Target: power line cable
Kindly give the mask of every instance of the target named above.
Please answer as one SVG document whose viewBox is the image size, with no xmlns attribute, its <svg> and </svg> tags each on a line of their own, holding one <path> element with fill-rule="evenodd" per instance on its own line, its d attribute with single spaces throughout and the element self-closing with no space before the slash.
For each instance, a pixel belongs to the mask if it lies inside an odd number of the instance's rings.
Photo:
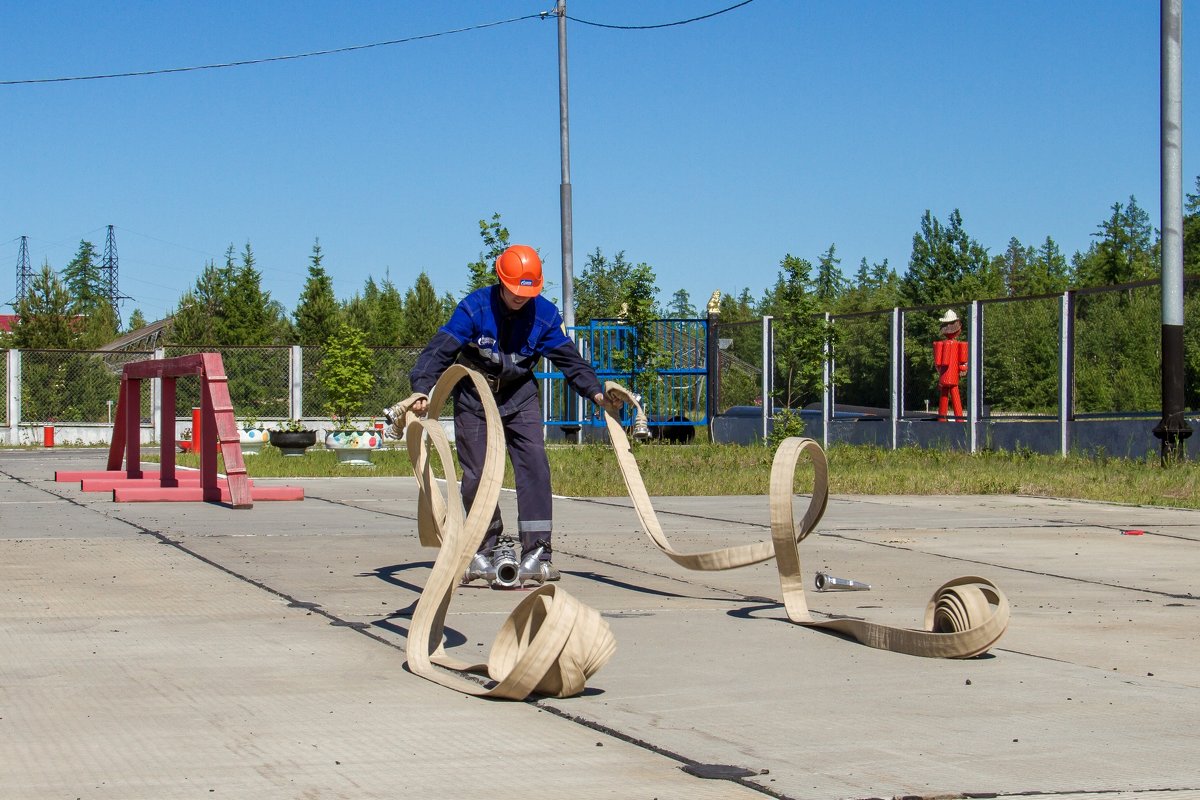
<svg viewBox="0 0 1200 800">
<path fill-rule="evenodd" d="M 581 19 L 567 15 L 567 19 L 580 24 L 609 29 L 622 30 L 643 30 L 658 29 L 688 24 L 718 16 L 749 4 L 752 0 L 744 0 L 734 5 L 705 15 L 688 19 L 665 23 L 649 25 L 620 25 L 600 23 Z"/>
<path fill-rule="evenodd" d="M 397 45 L 499 26 L 530 19 L 544 18 L 547 13 L 537 13 L 509 19 L 475 25 L 456 29 L 386 41 L 303 53 L 213 64 L 108 74 L 0 81 L 1 86 L 54 83 L 148 76 L 227 68 L 301 59 Z"/>
<path fill-rule="evenodd" d="M 189 251 L 202 255 L 215 260 L 220 257 L 208 251 L 166 240 L 142 233 L 123 226 L 115 226 L 122 231 L 128 233 L 163 244 Z"/>
<path fill-rule="evenodd" d="M 8 80 L 0 80 L 0 86 L 29 85 L 163 75 L 261 64 L 345 53 L 368 49 L 391 46 L 501 26 L 530 19 L 544 19 L 555 14 L 551 11 L 528 15 L 455 29 L 385 41 L 303 53 L 194 66 L 80 76 L 67 76 L 48 78 Z M 687 19 L 651 25 L 620 25 L 600 23 L 570 16 L 566 18 L 583 25 L 616 30 L 649 30 L 683 25 L 715 17 L 749 4 L 752 0 L 743 0 L 735 5 L 707 14 Z"/>
</svg>

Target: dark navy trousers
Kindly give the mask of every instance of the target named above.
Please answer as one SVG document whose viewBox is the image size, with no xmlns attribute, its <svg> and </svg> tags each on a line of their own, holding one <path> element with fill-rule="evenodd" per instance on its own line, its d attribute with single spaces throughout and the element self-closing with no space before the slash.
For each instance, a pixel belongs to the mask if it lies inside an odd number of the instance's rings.
<svg viewBox="0 0 1200 800">
<path fill-rule="evenodd" d="M 540 408 L 535 396 L 515 411 L 501 416 L 507 452 L 513 466 L 518 508 L 518 526 L 522 558 L 539 545 L 545 545 L 541 558 L 548 561 L 551 555 L 552 515 L 552 493 L 550 473 L 544 442 L 544 432 Z M 486 422 L 481 413 L 461 409 L 456 402 L 454 417 L 455 445 L 463 474 L 461 489 L 464 504 L 469 512 L 478 488 L 487 445 Z M 505 528 L 498 505 L 478 552 L 491 552 Z"/>
</svg>

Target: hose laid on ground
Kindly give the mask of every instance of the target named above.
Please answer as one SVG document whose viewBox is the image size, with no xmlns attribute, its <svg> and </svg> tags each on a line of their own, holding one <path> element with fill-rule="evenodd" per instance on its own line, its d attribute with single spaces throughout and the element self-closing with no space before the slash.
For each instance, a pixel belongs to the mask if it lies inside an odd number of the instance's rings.
<svg viewBox="0 0 1200 800">
<path fill-rule="evenodd" d="M 488 441 L 480 482 L 470 514 L 464 513 L 449 442 L 438 418 L 415 417 L 408 409 L 424 395 L 413 395 L 389 410 L 395 415 L 394 430 L 403 433 L 419 487 L 418 525 L 421 544 L 440 548 L 430 577 L 418 600 L 408 635 L 407 662 L 412 672 L 437 683 L 476 696 L 521 700 L 533 693 L 563 697 L 576 695 L 615 652 L 614 636 L 600 614 L 555 585 L 544 585 L 527 595 L 500 628 L 486 664 L 473 664 L 449 657 L 443 646 L 446 613 L 460 577 L 482 541 L 500 494 L 506 446 L 499 414 L 490 390 L 479 374 L 455 364 L 440 377 L 427 402 L 430 409 L 442 408 L 455 384 L 464 379 L 472 381 L 483 401 Z M 691 570 L 726 570 L 776 558 L 787 617 L 796 624 L 841 632 L 875 648 L 928 657 L 967 658 L 985 653 L 1006 631 L 1009 615 L 1008 599 L 992 582 L 980 577 L 961 577 L 940 586 L 927 606 L 924 630 L 896 628 L 851 618 L 816 620 L 809 613 L 801 572 L 798 544 L 814 530 L 826 509 L 828 498 L 828 464 L 822 448 L 812 439 L 788 438 L 777 448 L 770 479 L 771 540 L 698 553 L 680 553 L 671 546 L 656 516 L 621 421 L 608 413 L 605 420 L 620 469 L 641 524 L 656 546 L 674 562 Z M 798 526 L 795 522 L 792 507 L 795 470 L 802 454 L 812 461 L 815 479 L 809 505 Z M 463 672 L 487 674 L 496 683 L 490 688 L 438 669 L 435 665 Z M 438 492 L 427 443 L 431 441 L 442 465 L 446 494 Z M 641 410 L 636 397 L 617 383 L 607 382 L 606 392 Z"/>
<path fill-rule="evenodd" d="M 692 570 L 724 570 L 757 563 L 776 557 L 786 614 L 794 624 L 842 632 L 871 647 L 925 657 L 968 658 L 982 654 L 995 645 L 1007 628 L 1010 610 L 1006 596 L 989 580 L 972 576 L 956 578 L 938 588 L 926 608 L 924 630 L 896 628 L 856 619 L 814 620 L 809 612 L 801 572 L 798 544 L 813 531 L 826 510 L 828 498 L 828 464 L 823 450 L 812 438 L 788 438 L 780 444 L 773 462 L 770 481 L 771 540 L 699 553 L 682 554 L 672 547 L 656 517 L 623 426 L 611 415 L 607 416 L 607 427 L 624 481 L 641 524 L 655 545 L 674 562 Z M 794 474 L 801 455 L 807 455 L 814 468 L 814 483 L 808 507 L 799 525 L 795 524 L 793 506 Z M 622 385 L 609 381 L 605 392 L 641 409 L 637 398 Z"/>
<path fill-rule="evenodd" d="M 478 373 L 456 364 L 441 375 L 429 398 L 429 409 L 441 409 L 453 387 L 462 379 L 471 379 L 483 400 L 488 442 L 480 483 L 471 511 L 465 515 L 448 440 L 438 418 L 419 418 L 409 412 L 412 403 L 424 395 L 413 395 L 389 410 L 397 413 L 396 427 L 404 431 L 408 451 L 419 486 L 418 525 L 421 544 L 440 548 L 429 579 L 417 603 L 408 636 L 407 663 L 412 672 L 437 683 L 475 696 L 521 700 L 533 693 L 565 698 L 583 692 L 587 679 L 601 668 L 615 652 L 615 641 L 609 627 L 596 610 L 581 603 L 560 587 L 546 584 L 525 596 L 501 627 L 485 664 L 473 664 L 449 657 L 443 646 L 445 618 L 459 579 L 483 538 L 499 496 L 504 471 L 505 445 L 501 420 L 491 391 Z M 441 461 L 446 492 L 445 497 L 438 491 L 427 445 L 431 441 Z M 449 672 L 436 669 L 434 665 L 464 672 L 487 674 L 496 683 L 491 689 Z"/>
</svg>

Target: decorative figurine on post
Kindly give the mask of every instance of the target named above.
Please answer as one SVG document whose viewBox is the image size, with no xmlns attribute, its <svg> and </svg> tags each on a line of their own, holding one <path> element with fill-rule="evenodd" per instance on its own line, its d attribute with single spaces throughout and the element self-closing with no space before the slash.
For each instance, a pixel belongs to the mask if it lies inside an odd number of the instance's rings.
<svg viewBox="0 0 1200 800">
<path fill-rule="evenodd" d="M 934 362 L 939 374 L 938 384 L 939 395 L 938 421 L 946 421 L 949 403 L 953 403 L 955 419 L 964 419 L 959 386 L 961 376 L 967 373 L 968 351 L 968 343 L 957 339 L 963 327 L 955 311 L 949 309 L 938 321 L 941 325 L 940 332 L 943 338 L 933 342 Z"/>
</svg>

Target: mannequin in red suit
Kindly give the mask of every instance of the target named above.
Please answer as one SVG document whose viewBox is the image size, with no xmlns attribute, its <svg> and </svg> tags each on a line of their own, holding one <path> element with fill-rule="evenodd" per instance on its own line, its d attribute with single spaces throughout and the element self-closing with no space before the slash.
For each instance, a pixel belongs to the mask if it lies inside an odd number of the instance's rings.
<svg viewBox="0 0 1200 800">
<path fill-rule="evenodd" d="M 962 329 L 961 322 L 954 310 L 948 310 L 939 321 L 942 326 L 940 331 L 943 338 L 933 343 L 934 362 L 939 374 L 938 385 L 940 395 L 938 417 L 939 421 L 947 421 L 948 406 L 952 401 L 955 417 L 959 419 L 964 418 L 959 387 L 960 377 L 967 372 L 968 346 L 966 342 L 956 340 Z"/>
</svg>

